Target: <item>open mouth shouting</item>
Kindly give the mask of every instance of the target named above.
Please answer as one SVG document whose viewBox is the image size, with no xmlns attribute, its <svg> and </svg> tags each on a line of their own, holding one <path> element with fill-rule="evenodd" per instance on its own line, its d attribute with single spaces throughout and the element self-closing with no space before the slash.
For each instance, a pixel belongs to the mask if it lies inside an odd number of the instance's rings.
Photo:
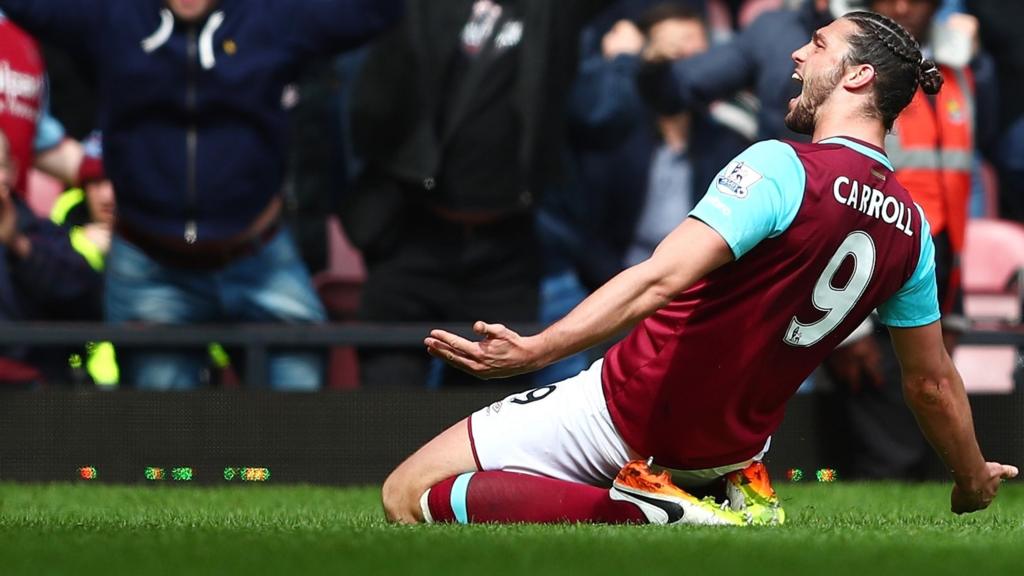
<svg viewBox="0 0 1024 576">
<path fill-rule="evenodd" d="M 803 92 L 804 80 L 798 71 L 794 71 L 791 77 L 793 84 L 792 94 L 796 94 L 789 100 L 789 108 L 791 109 L 799 99 Z"/>
</svg>

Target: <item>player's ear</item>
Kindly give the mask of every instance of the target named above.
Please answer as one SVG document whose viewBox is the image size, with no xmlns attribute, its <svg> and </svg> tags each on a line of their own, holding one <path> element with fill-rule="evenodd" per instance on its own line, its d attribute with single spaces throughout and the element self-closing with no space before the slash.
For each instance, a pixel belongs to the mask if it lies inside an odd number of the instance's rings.
<svg viewBox="0 0 1024 576">
<path fill-rule="evenodd" d="M 857 65 L 849 65 L 846 71 L 843 82 L 845 87 L 852 91 L 856 91 L 865 88 L 875 79 L 876 75 L 874 67 L 869 64 L 861 64 Z"/>
</svg>

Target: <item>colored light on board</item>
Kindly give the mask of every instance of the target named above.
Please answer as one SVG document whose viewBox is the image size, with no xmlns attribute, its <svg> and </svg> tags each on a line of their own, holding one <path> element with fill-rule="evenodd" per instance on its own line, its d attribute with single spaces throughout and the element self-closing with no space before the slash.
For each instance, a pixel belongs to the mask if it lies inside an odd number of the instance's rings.
<svg viewBox="0 0 1024 576">
<path fill-rule="evenodd" d="M 172 480 L 177 481 L 191 481 L 193 478 L 193 469 L 189 467 L 180 467 L 172 469 L 171 474 Z"/>
<path fill-rule="evenodd" d="M 234 468 L 230 467 L 224 469 L 224 480 L 231 481 L 237 479 L 243 482 L 265 482 L 269 480 L 271 476 L 270 469 L 261 467 L 242 467 Z"/>
<path fill-rule="evenodd" d="M 97 468 L 93 467 L 82 467 L 78 469 L 78 474 L 81 479 L 86 480 L 96 480 L 98 476 Z"/>
<path fill-rule="evenodd" d="M 794 468 L 787 471 L 787 478 L 792 482 L 799 482 L 803 479 L 804 475 L 803 471 L 798 468 Z"/>
<path fill-rule="evenodd" d="M 838 480 L 838 476 L 837 472 L 833 469 L 827 468 L 817 470 L 816 477 L 819 482 L 834 482 Z"/>
<path fill-rule="evenodd" d="M 268 468 L 242 468 L 241 479 L 246 482 L 264 482 L 270 480 L 270 472 Z"/>
<path fill-rule="evenodd" d="M 147 467 L 145 470 L 145 478 L 150 481 L 161 481 L 166 479 L 165 469 L 157 467 Z"/>
</svg>

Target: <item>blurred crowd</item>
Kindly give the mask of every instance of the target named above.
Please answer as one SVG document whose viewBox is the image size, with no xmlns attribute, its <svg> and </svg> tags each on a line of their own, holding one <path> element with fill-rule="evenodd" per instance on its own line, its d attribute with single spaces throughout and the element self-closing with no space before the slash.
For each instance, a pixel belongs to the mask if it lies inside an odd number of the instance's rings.
<svg viewBox="0 0 1024 576">
<path fill-rule="evenodd" d="M 939 65 L 946 85 L 937 97 L 918 94 L 885 142 L 900 179 L 927 213 L 938 249 L 940 296 L 951 348 L 962 325 L 961 264 L 967 221 L 975 217 L 1024 220 L 1024 94 L 1024 44 L 1013 31 L 1024 4 L 997 0 L 558 0 L 105 0 L 88 5 L 76 0 L 0 0 L 0 176 L 0 321 L 105 321 L 113 324 L 322 323 L 327 321 L 465 323 L 480 319 L 516 324 L 554 321 L 619 271 L 648 257 L 661 239 L 688 213 L 729 160 L 755 141 L 771 138 L 804 139 L 782 125 L 789 99 L 798 93 L 790 55 L 835 16 L 853 8 L 882 12 L 905 26 Z M 0 383 L 12 386 L 81 385 L 167 390 L 243 380 L 234 349 L 117 349 L 109 343 L 89 342 L 69 351 L 18 346 L 0 351 Z M 471 383 L 415 348 L 371 348 L 343 358 L 316 350 L 274 350 L 267 380 L 280 391 L 349 386 L 355 366 L 362 387 L 459 386 Z M 926 447 L 900 445 L 900 426 L 914 427 L 908 413 L 898 414 L 898 373 L 882 332 L 867 324 L 830 359 L 823 374 L 852 397 L 873 393 L 859 408 L 865 434 L 911 461 Z M 544 384 L 572 375 L 590 363 L 581 355 L 522 379 L 523 385 Z"/>
</svg>

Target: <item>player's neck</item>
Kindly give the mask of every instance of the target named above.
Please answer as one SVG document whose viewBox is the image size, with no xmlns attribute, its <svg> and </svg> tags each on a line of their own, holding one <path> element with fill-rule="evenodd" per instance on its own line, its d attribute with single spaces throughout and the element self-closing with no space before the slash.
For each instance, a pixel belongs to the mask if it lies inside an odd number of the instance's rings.
<svg viewBox="0 0 1024 576">
<path fill-rule="evenodd" d="M 857 106 L 844 108 L 837 106 L 833 110 L 844 110 L 835 114 L 829 110 L 824 110 L 817 121 L 812 136 L 812 142 L 817 142 L 834 137 L 847 137 L 854 138 L 883 149 L 886 131 L 882 122 L 875 118 L 871 118 L 856 112 L 846 112 L 845 110 L 857 110 Z"/>
</svg>

